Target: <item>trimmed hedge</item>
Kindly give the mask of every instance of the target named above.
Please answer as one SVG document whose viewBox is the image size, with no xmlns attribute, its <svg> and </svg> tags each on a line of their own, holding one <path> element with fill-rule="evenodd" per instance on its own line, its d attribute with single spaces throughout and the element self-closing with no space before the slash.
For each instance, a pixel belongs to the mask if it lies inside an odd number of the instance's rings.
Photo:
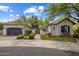
<svg viewBox="0 0 79 59">
<path fill-rule="evenodd" d="M 41 39 L 44 40 L 48 40 L 59 41 L 72 42 L 77 42 L 75 38 L 71 37 L 67 36 L 69 37 L 65 36 L 67 37 L 63 36 L 64 37 L 58 36 L 53 36 L 45 35 L 41 35 Z"/>
</svg>

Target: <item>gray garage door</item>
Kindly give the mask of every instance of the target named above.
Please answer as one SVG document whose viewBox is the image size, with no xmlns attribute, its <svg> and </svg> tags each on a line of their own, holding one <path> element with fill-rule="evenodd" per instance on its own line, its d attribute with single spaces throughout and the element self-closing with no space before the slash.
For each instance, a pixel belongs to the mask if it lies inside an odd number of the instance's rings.
<svg viewBox="0 0 79 59">
<path fill-rule="evenodd" d="M 22 28 L 7 28 L 7 35 L 17 35 L 22 34 Z"/>
</svg>

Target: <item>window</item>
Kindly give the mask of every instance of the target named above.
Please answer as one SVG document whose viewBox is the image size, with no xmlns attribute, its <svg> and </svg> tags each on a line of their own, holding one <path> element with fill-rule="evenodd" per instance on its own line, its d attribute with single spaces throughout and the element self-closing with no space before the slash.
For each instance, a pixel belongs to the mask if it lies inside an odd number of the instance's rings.
<svg viewBox="0 0 79 59">
<path fill-rule="evenodd" d="M 53 30 L 55 30 L 55 27 L 53 27 Z"/>
<path fill-rule="evenodd" d="M 65 34 L 69 34 L 70 32 L 70 26 L 66 25 L 62 25 L 64 26 L 61 26 L 61 33 Z"/>
</svg>

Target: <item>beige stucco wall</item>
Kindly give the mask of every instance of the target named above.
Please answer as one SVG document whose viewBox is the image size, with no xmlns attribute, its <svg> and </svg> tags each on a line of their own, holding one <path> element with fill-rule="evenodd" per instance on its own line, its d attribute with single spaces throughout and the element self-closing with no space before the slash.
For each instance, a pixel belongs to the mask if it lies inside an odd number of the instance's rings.
<svg viewBox="0 0 79 59">
<path fill-rule="evenodd" d="M 43 35 L 47 34 L 47 31 L 45 31 L 42 29 L 40 29 L 40 34 Z"/>
<path fill-rule="evenodd" d="M 48 25 L 48 32 L 50 33 L 52 29 L 52 28 L 51 24 L 49 27 Z"/>
<path fill-rule="evenodd" d="M 66 25 L 70 26 L 70 35 L 74 34 L 73 33 L 73 23 L 69 22 L 71 21 L 66 20 L 64 21 L 63 21 L 57 25 L 52 25 L 51 28 L 47 28 L 49 29 L 48 32 L 52 27 L 51 34 L 54 35 L 58 36 L 62 34 L 61 31 L 61 26 Z M 55 27 L 55 30 L 53 30 L 53 27 Z"/>
<path fill-rule="evenodd" d="M 55 25 L 49 25 L 48 28 L 48 33 L 52 33 L 50 34 L 55 35 L 57 34 L 57 26 Z M 53 30 L 53 27 L 55 27 L 55 30 Z"/>
<path fill-rule="evenodd" d="M 57 26 L 56 25 L 52 25 L 52 29 L 51 34 L 55 36 L 55 35 L 59 34 L 57 32 Z M 53 28 L 54 28 L 54 29 L 53 30 Z"/>
<path fill-rule="evenodd" d="M 70 35 L 73 35 L 73 23 L 69 22 L 71 21 L 66 20 L 64 21 L 59 24 L 58 23 L 57 29 L 58 27 L 57 32 L 58 30 L 58 35 L 59 35 L 63 34 L 61 32 L 61 26 L 66 25 L 70 26 Z"/>
<path fill-rule="evenodd" d="M 24 29 L 25 30 L 23 25 L 3 25 L 4 29 L 3 30 L 3 35 L 7 35 L 7 28 L 22 28 L 23 35 L 25 33 Z"/>
</svg>

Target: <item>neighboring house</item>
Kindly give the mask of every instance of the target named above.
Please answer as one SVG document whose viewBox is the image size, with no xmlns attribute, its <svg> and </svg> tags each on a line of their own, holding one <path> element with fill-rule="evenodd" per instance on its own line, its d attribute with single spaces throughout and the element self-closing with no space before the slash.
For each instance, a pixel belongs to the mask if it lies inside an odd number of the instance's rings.
<svg viewBox="0 0 79 59">
<path fill-rule="evenodd" d="M 73 33 L 73 26 L 76 22 L 71 19 L 65 18 L 66 19 L 53 20 L 49 22 L 48 29 L 48 33 L 51 33 L 51 35 L 58 36 L 63 34 L 64 35 L 73 35 L 74 31 Z"/>
<path fill-rule="evenodd" d="M 27 25 L 25 29 L 25 26 L 22 24 L 17 24 L 13 22 L 6 22 L 8 23 L 4 23 L 3 26 L 4 27 L 3 30 L 3 35 L 13 35 L 11 36 L 21 34 L 25 34 L 25 30 L 27 29 Z"/>
</svg>

